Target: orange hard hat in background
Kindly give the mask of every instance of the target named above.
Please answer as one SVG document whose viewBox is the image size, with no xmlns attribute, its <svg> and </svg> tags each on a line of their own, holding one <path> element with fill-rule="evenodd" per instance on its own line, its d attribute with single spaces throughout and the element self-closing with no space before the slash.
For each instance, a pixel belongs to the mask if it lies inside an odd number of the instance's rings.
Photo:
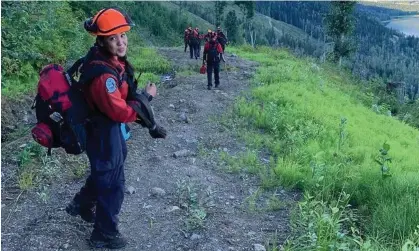
<svg viewBox="0 0 419 251">
<path fill-rule="evenodd" d="M 89 19 L 85 21 L 84 26 L 86 30 L 90 33 L 94 35 L 101 36 L 108 36 L 120 33 L 129 31 L 134 24 L 128 16 L 124 13 L 116 8 L 107 8 L 99 11 L 94 17 Z"/>
</svg>

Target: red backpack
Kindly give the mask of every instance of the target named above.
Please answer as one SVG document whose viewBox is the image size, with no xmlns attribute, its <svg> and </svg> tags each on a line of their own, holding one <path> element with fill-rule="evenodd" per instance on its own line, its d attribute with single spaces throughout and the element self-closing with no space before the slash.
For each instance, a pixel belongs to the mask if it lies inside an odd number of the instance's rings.
<svg viewBox="0 0 419 251">
<path fill-rule="evenodd" d="M 211 64 L 212 63 L 216 63 L 220 62 L 220 54 L 217 49 L 218 43 L 219 42 L 215 42 L 211 41 L 207 43 L 209 43 L 209 47 L 207 53 L 207 63 Z"/>
<path fill-rule="evenodd" d="M 84 124 L 86 123 L 89 113 L 89 107 L 84 97 L 81 87 L 72 76 L 82 64 L 83 58 L 75 63 L 68 71 L 64 71 L 62 66 L 55 64 L 51 64 L 44 67 L 40 72 L 40 78 L 38 83 L 37 92 L 32 108 L 36 111 L 37 124 L 32 130 L 32 135 L 35 141 L 43 146 L 48 148 L 48 154 L 51 155 L 51 148 L 63 147 L 68 154 L 81 154 L 85 149 L 85 131 Z"/>
</svg>

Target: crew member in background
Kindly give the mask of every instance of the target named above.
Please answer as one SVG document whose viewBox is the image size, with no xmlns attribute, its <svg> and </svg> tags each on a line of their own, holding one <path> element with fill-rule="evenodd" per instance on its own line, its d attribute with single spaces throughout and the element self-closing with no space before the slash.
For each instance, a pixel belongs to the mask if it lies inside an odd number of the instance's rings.
<svg viewBox="0 0 419 251">
<path fill-rule="evenodd" d="M 214 71 L 215 87 L 216 89 L 220 84 L 219 75 L 220 65 L 220 61 L 221 59 L 224 63 L 226 61 L 225 60 L 223 56 L 223 51 L 221 45 L 217 40 L 217 37 L 215 33 L 211 33 L 211 37 L 209 42 L 206 43 L 204 47 L 203 60 L 203 64 L 207 64 L 207 76 L 208 84 L 207 86 L 208 90 L 212 90 L 212 74 Z"/>
<path fill-rule="evenodd" d="M 199 28 L 197 27 L 194 29 L 197 31 L 198 39 L 197 53 L 195 54 L 197 55 L 196 59 L 200 58 L 201 46 L 201 40 L 203 40 L 203 35 L 199 33 Z"/>
<path fill-rule="evenodd" d="M 208 29 L 207 34 L 204 35 L 204 37 L 205 43 L 210 41 L 211 36 L 212 32 L 212 30 L 210 29 Z"/>
<path fill-rule="evenodd" d="M 199 32 L 196 28 L 192 30 L 189 36 L 189 38 L 190 44 L 189 42 L 190 50 L 190 57 L 191 59 L 195 58 L 196 59 L 198 58 L 199 36 Z"/>
<path fill-rule="evenodd" d="M 184 52 L 186 52 L 189 42 L 189 36 L 190 30 L 189 30 L 190 28 L 190 27 L 184 30 L 184 43 L 185 47 L 184 48 Z"/>
<path fill-rule="evenodd" d="M 225 51 L 225 47 L 227 43 L 228 45 L 228 40 L 226 36 L 221 29 L 221 27 L 218 27 L 217 30 L 217 39 L 220 44 L 221 44 L 223 51 L 224 53 Z"/>
</svg>

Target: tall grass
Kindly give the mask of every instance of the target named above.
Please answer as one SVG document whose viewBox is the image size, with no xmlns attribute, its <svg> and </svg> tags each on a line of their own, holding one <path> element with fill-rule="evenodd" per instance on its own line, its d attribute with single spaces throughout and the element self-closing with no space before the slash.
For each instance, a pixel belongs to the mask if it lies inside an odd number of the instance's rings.
<svg viewBox="0 0 419 251">
<path fill-rule="evenodd" d="M 171 65 L 169 61 L 158 54 L 154 48 L 147 47 L 143 47 L 135 46 L 137 47 L 130 48 L 129 59 L 132 64 L 137 72 L 160 74 L 168 73 L 171 69 Z"/>
<path fill-rule="evenodd" d="M 156 50 L 153 48 L 148 47 L 132 46 L 129 51 L 128 58 L 135 70 L 137 77 L 141 72 L 141 76 L 139 79 L 139 86 L 141 87 L 145 85 L 148 80 L 154 83 L 160 81 L 160 75 L 167 73 L 171 71 L 172 67 L 169 61 L 158 54 Z M 135 41 L 135 37 L 133 40 Z"/>
<path fill-rule="evenodd" d="M 349 203 L 358 208 L 361 215 L 367 216 L 367 223 L 362 226 L 370 236 L 379 236 L 389 242 L 399 242 L 407 238 L 419 223 L 419 131 L 389 116 L 378 114 L 365 105 L 372 99 L 362 92 L 360 87 L 353 84 L 350 77 L 340 73 L 332 67 L 324 65 L 317 65 L 314 61 L 297 59 L 286 51 L 263 48 L 255 50 L 246 47 L 242 49 L 230 48 L 231 52 L 237 53 L 241 56 L 261 63 L 254 80 L 257 86 L 252 90 L 253 98 L 251 102 L 243 98 L 239 99 L 235 107 L 236 113 L 255 130 L 246 132 L 259 140 L 258 146 L 269 149 L 276 162 L 274 173 L 284 185 L 320 194 L 325 201 L 333 201 L 343 192 L 350 194 Z M 376 161 L 381 157 L 384 142 L 390 146 L 385 156 L 392 159 L 386 162 L 384 176 L 383 167 Z M 324 185 L 318 187 L 319 179 Z"/>
</svg>

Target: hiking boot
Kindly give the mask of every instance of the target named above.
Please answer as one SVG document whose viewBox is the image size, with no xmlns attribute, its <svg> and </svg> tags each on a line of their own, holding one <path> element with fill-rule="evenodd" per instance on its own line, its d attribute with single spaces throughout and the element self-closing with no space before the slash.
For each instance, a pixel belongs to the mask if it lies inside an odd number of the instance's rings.
<svg viewBox="0 0 419 251">
<path fill-rule="evenodd" d="M 80 215 L 81 218 L 85 221 L 89 223 L 94 223 L 96 215 L 95 214 L 94 207 L 90 208 L 86 207 L 81 207 L 81 205 L 73 200 L 67 206 L 65 210 L 69 215 L 74 216 Z"/>
<path fill-rule="evenodd" d="M 89 245 L 93 248 L 102 248 L 115 249 L 119 249 L 125 247 L 128 243 L 126 239 L 119 233 L 117 235 L 113 236 L 104 235 L 94 230 L 91 236 L 89 241 Z"/>
<path fill-rule="evenodd" d="M 218 88 L 219 86 L 219 84 L 215 84 L 215 88 Z"/>
<path fill-rule="evenodd" d="M 210 90 L 212 89 L 212 86 L 207 86 L 207 89 Z"/>
</svg>

